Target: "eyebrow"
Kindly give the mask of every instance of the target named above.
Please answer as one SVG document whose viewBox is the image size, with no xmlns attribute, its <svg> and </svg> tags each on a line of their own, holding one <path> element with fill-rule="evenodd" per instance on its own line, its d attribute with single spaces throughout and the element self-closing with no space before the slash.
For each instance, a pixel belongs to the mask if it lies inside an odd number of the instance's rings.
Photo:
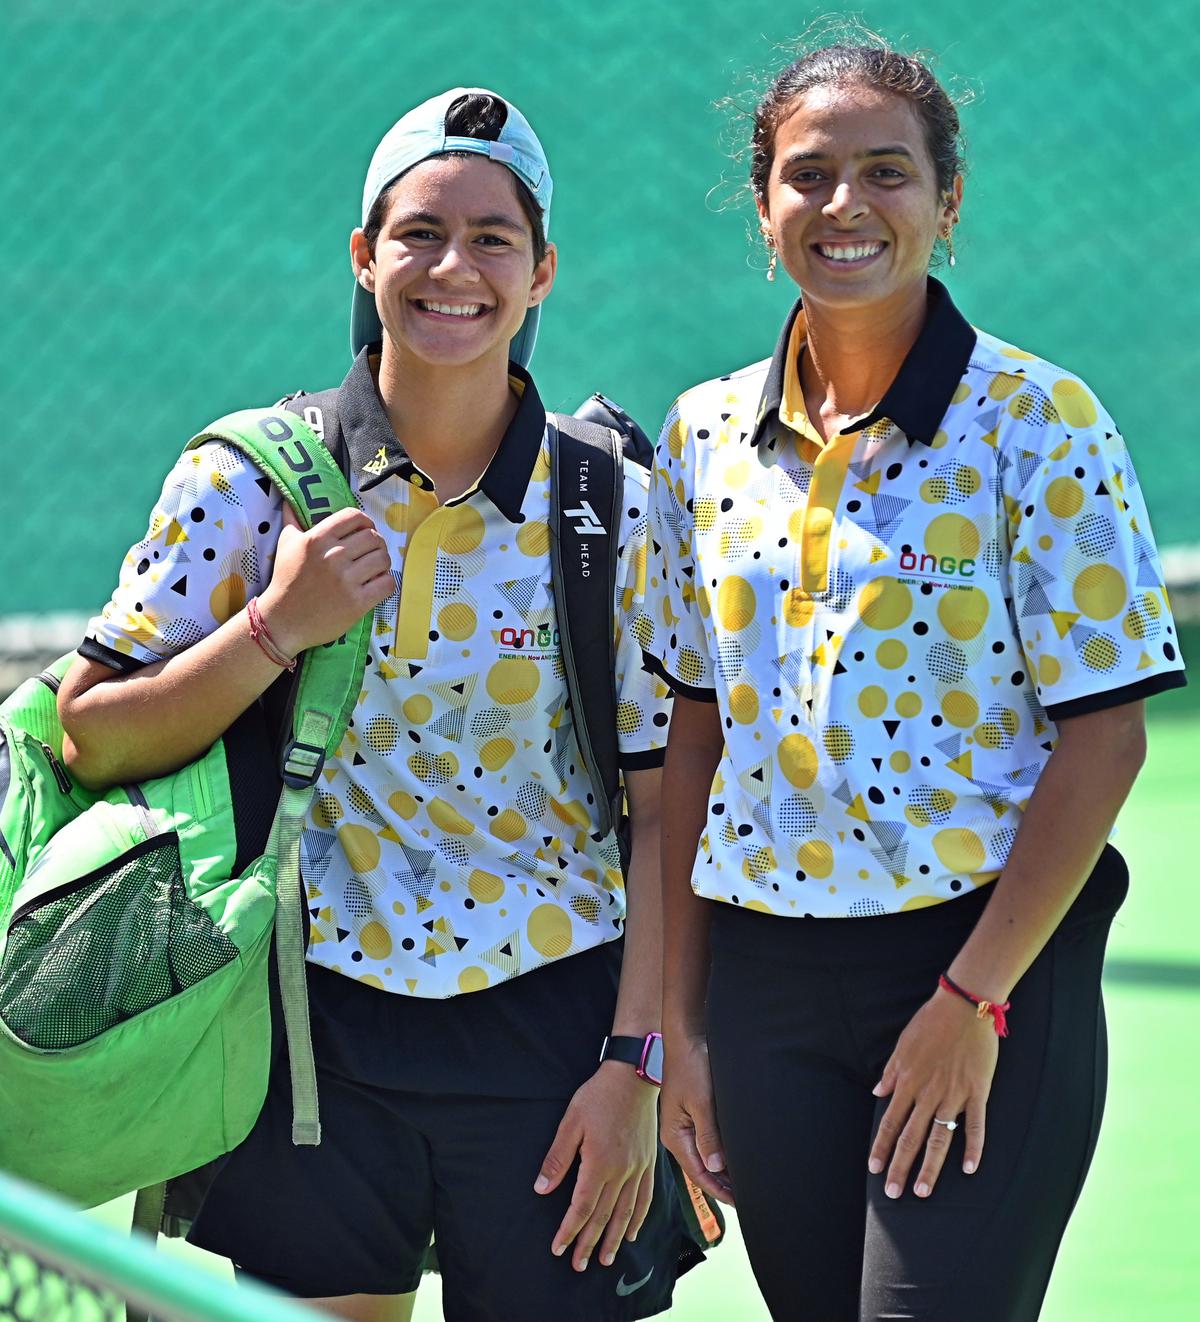
<svg viewBox="0 0 1200 1322">
<path fill-rule="evenodd" d="M 469 227 L 477 229 L 488 229 L 501 228 L 524 234 L 524 227 L 517 221 L 501 213 L 493 213 L 469 219 Z M 391 224 L 396 227 L 414 224 L 426 224 L 439 226 L 445 223 L 443 218 L 431 212 L 425 211 L 403 212 L 392 218 Z"/>
<path fill-rule="evenodd" d="M 870 159 L 888 156 L 899 156 L 911 160 L 915 159 L 912 152 L 905 146 L 898 144 L 869 149 L 859 155 L 865 159 Z M 786 156 L 783 162 L 784 167 L 808 161 L 818 161 L 828 159 L 829 153 L 814 151 L 805 152 L 797 151 Z"/>
</svg>

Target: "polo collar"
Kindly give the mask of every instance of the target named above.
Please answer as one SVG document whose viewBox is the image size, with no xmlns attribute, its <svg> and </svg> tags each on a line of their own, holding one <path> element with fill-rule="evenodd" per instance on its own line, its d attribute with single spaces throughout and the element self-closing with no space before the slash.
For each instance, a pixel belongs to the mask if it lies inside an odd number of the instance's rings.
<svg viewBox="0 0 1200 1322">
<path fill-rule="evenodd" d="M 381 351 L 378 343 L 362 348 L 338 391 L 337 413 L 353 472 L 364 476 L 358 484 L 359 491 L 368 491 L 394 475 L 417 486 L 429 490 L 429 478 L 413 463 L 392 428 L 376 386 L 369 359 Z M 546 413 L 530 374 L 510 361 L 508 372 L 519 388 L 519 405 L 477 487 L 511 523 L 521 522 L 521 509 L 545 433 Z"/>
<path fill-rule="evenodd" d="M 914 440 L 931 444 L 966 369 L 976 342 L 976 333 L 955 306 L 944 284 L 929 276 L 927 314 L 920 332 L 894 379 L 875 409 L 843 430 L 842 434 L 860 431 L 885 418 Z M 768 369 L 750 443 L 756 446 L 769 432 L 772 424 L 779 419 L 794 327 L 802 312 L 802 300 L 797 301 L 785 322 Z"/>
</svg>

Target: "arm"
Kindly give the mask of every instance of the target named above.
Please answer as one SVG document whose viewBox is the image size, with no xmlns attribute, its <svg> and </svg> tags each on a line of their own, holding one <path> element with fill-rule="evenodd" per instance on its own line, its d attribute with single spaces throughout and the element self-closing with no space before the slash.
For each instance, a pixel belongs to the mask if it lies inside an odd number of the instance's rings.
<svg viewBox="0 0 1200 1322">
<path fill-rule="evenodd" d="M 202 754 L 281 672 L 251 638 L 244 609 L 189 649 L 128 674 L 80 657 L 65 677 L 57 703 L 65 732 L 64 755 L 68 766 L 83 784 L 94 787 L 165 774 Z M 288 509 L 278 544 L 273 575 L 260 600 L 261 614 L 275 640 L 290 655 L 334 639 L 394 590 L 386 548 L 367 516 L 356 510 L 341 511 L 305 533 Z"/>
<path fill-rule="evenodd" d="M 1003 1003 L 1058 926 L 1092 870 L 1146 754 L 1143 703 L 1135 702 L 1060 721 L 1058 743 L 1034 789 L 1008 860 L 979 921 L 948 969 L 952 979 L 976 994 Z M 878 1174 L 888 1162 L 887 1193 L 898 1198 L 923 1145 L 926 1153 L 914 1189 L 922 1197 L 932 1191 L 949 1145 L 949 1132 L 931 1123 L 934 1114 L 949 1118 L 966 1110 L 966 1140 L 963 1168 L 968 1175 L 977 1167 L 984 1147 L 986 1103 L 1000 1045 L 989 1020 L 979 1020 L 968 1002 L 936 989 L 905 1028 L 875 1090 L 878 1096 L 892 1096 L 872 1149 L 868 1168 Z"/>
<path fill-rule="evenodd" d="M 697 845 L 706 825 L 709 791 L 725 744 L 716 703 L 677 696 L 668 742 L 663 794 L 664 827 L 662 852 L 664 928 L 663 1007 L 665 1060 L 661 1126 L 663 1141 L 693 1182 L 721 1201 L 732 1202 L 715 1117 L 704 1021 L 709 959 L 710 905 L 695 895 L 690 884 Z"/>
<path fill-rule="evenodd" d="M 656 1154 L 657 1088 L 640 1079 L 629 1064 L 608 1060 L 576 1091 L 547 1153 L 534 1186 L 537 1193 L 548 1194 L 560 1184 L 579 1154 L 580 1166 L 571 1202 L 550 1247 L 558 1257 L 574 1242 L 573 1266 L 584 1271 L 598 1241 L 602 1265 L 610 1266 L 623 1237 L 635 1239 L 650 1207 Z M 659 844 L 661 770 L 626 771 L 625 777 L 631 828 L 631 852 L 626 888 L 625 944 L 612 1033 L 642 1037 L 660 1024 L 661 944 Z"/>
</svg>

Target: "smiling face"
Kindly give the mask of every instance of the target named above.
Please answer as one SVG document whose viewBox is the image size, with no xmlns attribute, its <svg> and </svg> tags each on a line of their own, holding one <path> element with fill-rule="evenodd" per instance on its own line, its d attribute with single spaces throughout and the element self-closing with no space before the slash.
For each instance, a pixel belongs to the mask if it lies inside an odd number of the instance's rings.
<svg viewBox="0 0 1200 1322">
<path fill-rule="evenodd" d="M 929 261 L 935 239 L 956 221 L 963 188 L 959 176 L 948 193 L 941 193 L 919 116 L 904 98 L 861 85 L 824 85 L 802 95 L 775 131 L 773 160 L 759 212 L 784 267 L 802 290 L 807 304 L 831 309 L 905 303 L 923 297 Z"/>
<path fill-rule="evenodd" d="M 553 284 L 557 256 L 551 245 L 542 261 L 535 263 L 532 230 L 517 198 L 515 178 L 505 166 L 480 157 L 433 157 L 413 167 L 390 187 L 387 210 L 373 253 L 361 228 L 351 236 L 351 256 L 356 279 L 373 294 L 384 333 L 384 352 L 436 366 L 454 367 L 495 362 L 507 368 L 509 343 L 522 324 L 528 308 L 544 299 Z"/>
</svg>

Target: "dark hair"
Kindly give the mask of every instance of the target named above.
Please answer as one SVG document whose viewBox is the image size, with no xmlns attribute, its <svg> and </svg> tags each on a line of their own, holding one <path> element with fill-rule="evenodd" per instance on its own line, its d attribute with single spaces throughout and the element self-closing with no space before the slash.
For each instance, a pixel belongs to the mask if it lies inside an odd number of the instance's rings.
<svg viewBox="0 0 1200 1322">
<path fill-rule="evenodd" d="M 448 136 L 469 137 L 489 141 L 498 140 L 508 114 L 507 104 L 499 98 L 485 93 L 467 93 L 452 103 L 446 112 L 445 126 Z M 515 187 L 517 199 L 531 229 L 535 264 L 540 263 L 547 253 L 547 243 L 541 209 L 527 185 L 510 169 L 509 174 Z M 363 227 L 369 248 L 373 253 L 388 209 L 392 189 L 397 181 L 393 180 L 379 195 L 373 204 Z M 468 152 L 447 152 L 446 157 L 469 157 Z"/>
<path fill-rule="evenodd" d="M 764 203 L 774 155 L 775 134 L 781 122 L 788 117 L 798 98 L 815 88 L 831 85 L 860 85 L 895 95 L 909 102 L 923 125 L 926 144 L 936 172 L 938 187 L 945 194 L 965 167 L 959 118 L 955 104 L 924 61 L 891 49 L 880 39 L 877 44 L 834 43 L 815 49 L 790 64 L 776 76 L 754 111 L 751 145 L 750 182 L 755 199 Z"/>
</svg>

